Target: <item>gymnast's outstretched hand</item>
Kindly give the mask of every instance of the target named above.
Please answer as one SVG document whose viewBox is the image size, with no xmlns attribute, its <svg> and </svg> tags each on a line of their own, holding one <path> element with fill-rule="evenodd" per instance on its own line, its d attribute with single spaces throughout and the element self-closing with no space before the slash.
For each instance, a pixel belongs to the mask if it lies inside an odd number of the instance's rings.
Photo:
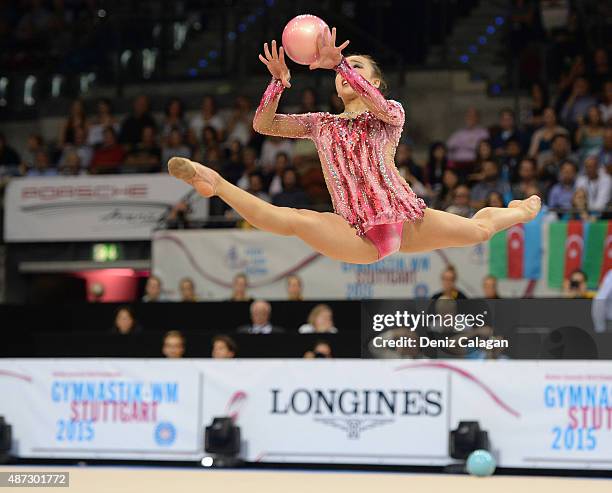
<svg viewBox="0 0 612 493">
<path fill-rule="evenodd" d="M 337 47 L 335 46 L 336 40 L 336 30 L 335 26 L 331 31 L 327 27 L 324 33 L 317 38 L 318 55 L 318 60 L 309 65 L 310 71 L 319 68 L 332 69 L 340 63 L 342 59 L 342 50 L 347 47 L 350 42 L 349 39 Z"/>
<path fill-rule="evenodd" d="M 272 42 L 272 51 L 269 50 L 268 43 L 264 43 L 264 48 L 265 58 L 261 53 L 258 58 L 265 64 L 273 77 L 281 81 L 284 87 L 289 88 L 291 87 L 290 81 L 290 72 L 285 62 L 283 46 L 277 51 L 277 45 L 275 39 Z"/>
</svg>

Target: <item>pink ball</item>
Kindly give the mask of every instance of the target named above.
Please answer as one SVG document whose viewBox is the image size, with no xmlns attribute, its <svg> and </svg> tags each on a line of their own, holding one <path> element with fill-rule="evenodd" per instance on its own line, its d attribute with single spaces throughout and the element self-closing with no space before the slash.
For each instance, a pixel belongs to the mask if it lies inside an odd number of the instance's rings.
<svg viewBox="0 0 612 493">
<path fill-rule="evenodd" d="M 288 22 L 283 31 L 282 38 L 282 44 L 285 51 L 289 58 L 298 64 L 309 65 L 318 59 L 317 39 L 320 34 L 324 33 L 328 26 L 321 18 L 308 14 L 297 16 Z"/>
</svg>

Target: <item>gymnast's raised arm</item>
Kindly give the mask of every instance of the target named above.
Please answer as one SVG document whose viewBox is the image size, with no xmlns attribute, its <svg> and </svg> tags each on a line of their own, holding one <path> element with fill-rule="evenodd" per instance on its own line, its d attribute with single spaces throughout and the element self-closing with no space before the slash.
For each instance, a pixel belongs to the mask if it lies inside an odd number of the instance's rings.
<svg viewBox="0 0 612 493">
<path fill-rule="evenodd" d="M 290 81 L 290 72 L 285 63 L 283 46 L 277 51 L 276 41 L 272 41 L 272 51 L 268 50 L 268 43 L 264 44 L 265 57 L 260 54 L 259 58 L 267 67 L 273 77 L 264 94 L 255 115 L 253 122 L 253 129 L 261 134 L 292 138 L 307 138 L 311 135 L 307 115 L 285 115 L 276 113 L 281 95 L 284 89 L 291 87 Z"/>
<path fill-rule="evenodd" d="M 404 111 L 400 104 L 394 101 L 387 100 L 380 91 L 359 73 L 342 55 L 342 50 L 349 44 L 348 40 L 336 47 L 336 27 L 330 32 L 328 28 L 325 33 L 321 34 L 317 40 L 317 45 L 319 56 L 317 60 L 310 65 L 311 70 L 318 68 L 333 69 L 343 78 L 360 97 L 369 110 L 379 119 L 391 125 L 398 126 L 404 126 Z M 363 63 L 358 56 L 352 56 L 354 67 L 363 67 Z"/>
</svg>

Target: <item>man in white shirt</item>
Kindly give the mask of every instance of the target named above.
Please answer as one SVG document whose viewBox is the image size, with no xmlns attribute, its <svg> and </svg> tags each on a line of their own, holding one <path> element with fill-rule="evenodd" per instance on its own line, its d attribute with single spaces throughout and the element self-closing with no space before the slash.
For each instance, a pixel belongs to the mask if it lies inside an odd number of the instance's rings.
<svg viewBox="0 0 612 493">
<path fill-rule="evenodd" d="M 270 321 L 271 311 L 271 306 L 267 301 L 261 300 L 255 300 L 250 306 L 251 324 L 242 326 L 237 329 L 237 333 L 260 334 L 283 333 L 284 329 L 272 325 Z"/>
<path fill-rule="evenodd" d="M 598 211 L 603 211 L 610 200 L 612 193 L 612 179 L 605 169 L 599 166 L 597 155 L 591 155 L 584 160 L 584 172 L 577 179 L 576 184 L 576 188 L 582 188 L 587 192 L 588 204 L 589 210 Z"/>
<path fill-rule="evenodd" d="M 594 330 L 599 333 L 605 332 L 607 330 L 612 332 L 612 269 L 609 269 L 592 303 L 592 315 L 594 327 Z"/>
</svg>

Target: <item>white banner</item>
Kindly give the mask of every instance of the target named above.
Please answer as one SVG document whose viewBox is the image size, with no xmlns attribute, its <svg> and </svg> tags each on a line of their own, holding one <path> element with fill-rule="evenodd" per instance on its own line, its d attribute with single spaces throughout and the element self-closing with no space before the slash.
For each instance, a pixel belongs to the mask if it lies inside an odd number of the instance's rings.
<svg viewBox="0 0 612 493">
<path fill-rule="evenodd" d="M 21 457 L 90 457 L 127 459 L 146 458 L 164 460 L 194 456 L 201 449 L 202 443 L 197 411 L 200 405 L 202 387 L 199 374 L 191 365 L 161 360 L 150 363 L 143 361 L 124 362 L 109 360 L 16 360 L 16 362 L 0 362 L 0 394 L 4 396 L 0 403 L 0 414 L 13 424 L 15 447 L 14 453 Z"/>
<path fill-rule="evenodd" d="M 187 276 L 193 278 L 200 299 L 224 300 L 230 298 L 232 278 L 241 271 L 248 275 L 251 296 L 274 300 L 286 299 L 286 277 L 293 272 L 303 279 L 305 299 L 427 298 L 441 289 L 440 274 L 447 265 L 454 265 L 459 273 L 458 287 L 470 297 L 482 296 L 482 279 L 488 274 L 488 244 L 482 244 L 472 247 L 447 249 L 417 254 L 395 254 L 371 265 L 357 265 L 340 262 L 319 255 L 298 238 L 273 235 L 258 231 L 229 230 L 183 231 L 159 231 L 154 234 L 152 252 L 154 273 L 162 279 L 165 291 L 170 298 L 178 298 L 179 280 Z M 558 296 L 560 292 L 549 290 L 546 281 L 546 262 L 543 261 L 542 279 L 538 281 L 518 280 L 502 280 L 499 284 L 501 296 L 520 297 L 526 294 L 538 296 Z"/>
<path fill-rule="evenodd" d="M 86 359 L 50 360 L 0 359 L 0 412 L 13 427 L 13 453 L 24 458 L 77 458 L 197 460 L 203 456 L 203 429 L 215 416 L 232 416 L 242 429 L 242 457 L 249 461 L 277 462 L 445 465 L 453 461 L 448 455 L 448 433 L 463 420 L 476 420 L 489 434 L 492 450 L 501 467 L 591 469 L 612 470 L 612 362 L 582 361 L 458 361 L 444 360 L 384 361 L 360 360 L 224 360 L 126 360 Z"/>
<path fill-rule="evenodd" d="M 151 238 L 152 232 L 169 209 L 189 193 L 191 189 L 188 185 L 165 174 L 138 174 L 136 175 L 53 177 L 48 178 L 30 177 L 10 180 L 5 197 L 5 238 L 7 242 L 38 241 L 147 240 Z"/>
</svg>

